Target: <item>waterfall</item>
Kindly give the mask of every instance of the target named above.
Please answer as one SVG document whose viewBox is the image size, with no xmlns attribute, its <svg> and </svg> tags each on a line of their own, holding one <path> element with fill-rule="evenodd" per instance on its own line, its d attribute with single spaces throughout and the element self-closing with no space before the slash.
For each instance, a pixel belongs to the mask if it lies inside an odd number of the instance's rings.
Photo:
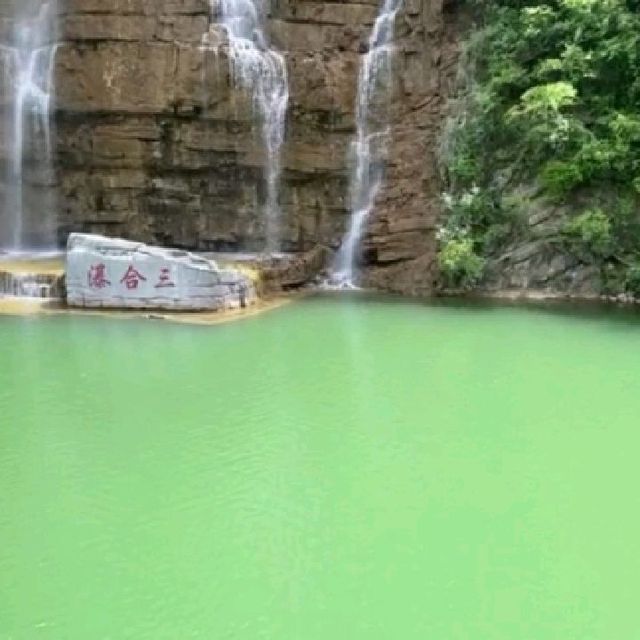
<svg viewBox="0 0 640 640">
<path fill-rule="evenodd" d="M 38 198 L 35 191 L 46 192 L 51 180 L 52 168 L 52 153 L 50 109 L 53 92 L 53 77 L 55 57 L 57 47 L 55 30 L 56 16 L 56 0 L 18 0 L 15 4 L 12 30 L 6 42 L 0 42 L 0 70 L 2 74 L 2 88 L 8 103 L 3 106 L 5 110 L 4 134 L 7 159 L 4 194 L 0 203 L 0 246 L 13 251 L 24 250 L 27 243 L 52 245 L 52 229 L 47 229 L 46 218 L 50 224 L 52 204 L 48 198 Z M 26 182 L 37 183 L 33 193 L 27 193 Z M 29 162 L 29 175 L 25 169 Z"/>
<path fill-rule="evenodd" d="M 281 171 L 281 150 L 284 140 L 289 94 L 287 68 L 284 56 L 269 46 L 263 27 L 264 17 L 259 0 L 210 0 L 211 15 L 219 14 L 219 22 L 227 33 L 229 56 L 234 84 L 252 95 L 254 107 L 260 120 L 266 157 L 265 175 L 266 189 L 265 222 L 266 250 L 270 252 L 278 251 L 281 247 L 281 213 L 279 201 L 279 191 Z"/>
<path fill-rule="evenodd" d="M 352 152 L 354 157 L 350 188 L 350 199 L 351 219 L 349 229 L 336 258 L 332 281 L 344 287 L 355 287 L 355 270 L 356 252 L 360 244 L 366 222 L 374 206 L 382 181 L 389 133 L 387 123 L 388 100 L 390 96 L 392 81 L 392 62 L 394 51 L 393 44 L 395 21 L 403 0 L 384 0 L 369 39 L 367 53 L 363 56 L 360 67 L 355 111 L 357 130 Z M 374 100 L 379 100 L 381 113 L 374 113 Z"/>
<path fill-rule="evenodd" d="M 21 273 L 13 273 L 0 270 L 0 294 L 0 298 L 7 297 L 27 298 L 44 300 L 59 299 L 63 296 L 61 281 L 61 277 L 53 274 Z"/>
</svg>

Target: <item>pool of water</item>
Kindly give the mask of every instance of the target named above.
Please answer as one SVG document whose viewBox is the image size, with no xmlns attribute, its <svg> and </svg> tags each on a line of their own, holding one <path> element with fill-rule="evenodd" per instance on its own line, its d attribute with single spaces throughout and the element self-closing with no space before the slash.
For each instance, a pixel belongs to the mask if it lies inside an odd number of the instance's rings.
<svg viewBox="0 0 640 640">
<path fill-rule="evenodd" d="M 637 598 L 640 586 L 640 316 L 627 313 L 534 308 L 414 304 L 356 298 L 332 297 L 306 300 L 251 320 L 211 328 L 82 317 L 30 319 L 0 318 L 0 639 L 129 639 L 425 640 L 625 639 L 638 637 Z"/>
</svg>

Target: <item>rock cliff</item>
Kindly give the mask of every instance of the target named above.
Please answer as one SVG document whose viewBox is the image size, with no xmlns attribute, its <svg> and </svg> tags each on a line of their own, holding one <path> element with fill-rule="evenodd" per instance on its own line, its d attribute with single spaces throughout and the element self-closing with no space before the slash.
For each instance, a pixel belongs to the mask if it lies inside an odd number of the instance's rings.
<svg viewBox="0 0 640 640">
<path fill-rule="evenodd" d="M 61 242 L 73 230 L 127 237 L 139 241 L 206 251 L 262 249 L 265 229 L 261 209 L 265 196 L 262 147 L 248 98 L 232 87 L 225 51 L 202 45 L 205 32 L 210 43 L 222 36 L 210 22 L 208 0 L 67 0 L 59 3 L 61 43 L 56 58 L 56 138 L 59 205 L 58 230 Z M 355 133 L 354 108 L 359 59 L 376 15 L 378 1 L 328 2 L 304 0 L 272 0 L 267 27 L 272 44 L 286 56 L 291 92 L 282 174 L 283 250 L 304 252 L 319 245 L 338 246 L 348 222 L 349 145 Z M 363 247 L 366 283 L 377 287 L 409 293 L 429 293 L 434 280 L 435 226 L 440 210 L 435 151 L 449 84 L 457 63 L 456 31 L 447 24 L 453 15 L 440 0 L 405 0 L 397 25 L 396 80 L 391 118 L 392 144 L 385 183 L 371 219 Z"/>
</svg>

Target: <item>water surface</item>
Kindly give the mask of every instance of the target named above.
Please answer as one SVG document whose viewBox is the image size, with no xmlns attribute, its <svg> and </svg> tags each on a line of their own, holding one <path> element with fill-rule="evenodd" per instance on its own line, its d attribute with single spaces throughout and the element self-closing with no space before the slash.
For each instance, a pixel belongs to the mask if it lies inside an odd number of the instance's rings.
<svg viewBox="0 0 640 640">
<path fill-rule="evenodd" d="M 305 301 L 252 320 L 210 328 L 96 318 L 0 319 L 0 639 L 233 639 L 322 640 L 333 639 L 616 640 L 638 637 L 637 598 L 640 588 L 640 317 L 610 311 L 569 313 L 511 307 L 439 306 L 339 298 Z"/>
</svg>

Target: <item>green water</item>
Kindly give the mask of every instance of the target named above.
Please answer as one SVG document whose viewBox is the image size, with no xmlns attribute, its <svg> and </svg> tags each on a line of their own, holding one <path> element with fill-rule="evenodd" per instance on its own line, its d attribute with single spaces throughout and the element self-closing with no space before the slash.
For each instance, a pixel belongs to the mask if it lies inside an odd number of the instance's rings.
<svg viewBox="0 0 640 640">
<path fill-rule="evenodd" d="M 610 311 L 565 313 L 531 309 L 435 306 L 354 299 L 309 300 L 251 320 L 210 328 L 90 318 L 0 319 L 0 639 L 119 640 L 123 639 L 432 640 L 632 640 L 640 636 L 640 317 Z"/>
</svg>

